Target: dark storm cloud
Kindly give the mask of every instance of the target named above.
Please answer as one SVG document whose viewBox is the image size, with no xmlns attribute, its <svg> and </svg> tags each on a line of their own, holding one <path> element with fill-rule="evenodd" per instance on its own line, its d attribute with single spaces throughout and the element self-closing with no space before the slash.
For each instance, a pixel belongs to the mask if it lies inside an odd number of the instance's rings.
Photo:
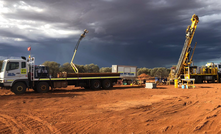
<svg viewBox="0 0 221 134">
<path fill-rule="evenodd" d="M 24 55 L 25 49 L 24 51 L 21 47 L 17 46 L 13 46 L 13 48 L 10 44 L 4 43 L 0 43 L 1 48 L 0 49 L 1 53 L 0 60 L 4 60 L 5 58 L 16 57 L 14 58 L 19 58 L 19 57 Z M 12 53 L 14 54 L 11 54 Z"/>
<path fill-rule="evenodd" d="M 142 67 L 155 67 L 175 65 L 177 62 L 184 43 L 186 27 L 191 24 L 191 18 L 193 14 L 197 14 L 200 20 L 193 40 L 192 47 L 196 41 L 198 42 L 194 56 L 195 62 L 207 62 L 221 57 L 219 44 L 220 40 L 220 25 L 218 20 L 214 16 L 212 21 L 208 21 L 212 15 L 216 15 L 221 13 L 219 8 L 210 6 L 220 5 L 220 3 L 214 4 L 209 1 L 204 2 L 199 0 L 194 1 L 190 0 L 161 0 L 157 1 L 151 0 L 102 0 L 43 0 L 39 1 L 29 0 L 24 0 L 23 6 L 28 5 L 34 8 L 43 10 L 43 12 L 38 12 L 34 10 L 28 10 L 18 9 L 14 12 L 7 13 L 2 15 L 3 17 L 18 20 L 31 20 L 37 22 L 39 26 L 49 24 L 55 28 L 67 30 L 75 30 L 82 31 L 87 28 L 90 31 L 82 41 L 75 60 L 76 64 L 87 64 L 94 63 L 100 66 L 111 66 L 112 64 L 135 65 Z M 38 64 L 48 60 L 55 61 L 60 63 L 69 62 L 73 53 L 74 46 L 80 34 L 71 34 L 67 37 L 48 37 L 43 34 L 37 34 L 33 37 L 29 37 L 30 34 L 12 33 L 14 32 L 9 30 L 4 32 L 0 31 L 0 35 L 25 39 L 26 43 L 33 44 L 32 53 L 39 59 Z M 15 4 L 19 5 L 19 1 L 7 1 L 8 7 L 14 8 Z M 37 24 L 31 25 L 33 26 L 23 30 L 32 29 Z M 38 54 L 39 51 L 45 54 Z M 203 18 L 201 22 L 201 17 Z"/>
</svg>

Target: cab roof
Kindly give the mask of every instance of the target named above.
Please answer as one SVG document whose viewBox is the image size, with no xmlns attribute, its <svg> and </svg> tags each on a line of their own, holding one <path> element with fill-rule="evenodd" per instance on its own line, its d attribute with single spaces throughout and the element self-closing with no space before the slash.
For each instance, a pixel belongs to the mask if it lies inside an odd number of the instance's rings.
<svg viewBox="0 0 221 134">
<path fill-rule="evenodd" d="M 3 60 L 6 61 L 27 61 L 23 59 L 5 59 L 7 60 Z"/>
</svg>

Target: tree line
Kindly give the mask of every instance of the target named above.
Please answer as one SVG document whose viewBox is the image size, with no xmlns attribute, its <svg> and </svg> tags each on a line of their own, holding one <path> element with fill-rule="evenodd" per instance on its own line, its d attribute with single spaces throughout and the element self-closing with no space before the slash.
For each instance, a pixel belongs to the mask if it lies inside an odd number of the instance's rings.
<svg viewBox="0 0 221 134">
<path fill-rule="evenodd" d="M 49 68 L 49 74 L 50 74 L 54 77 L 58 76 L 57 75 L 57 73 L 61 72 L 74 73 L 74 71 L 71 66 L 68 62 L 61 65 L 59 63 L 52 61 L 45 61 L 42 65 L 48 66 Z M 170 73 L 170 69 L 164 67 L 152 68 L 148 68 L 142 67 L 144 68 L 138 68 L 137 71 L 137 75 L 143 74 L 144 73 L 152 77 L 168 77 L 169 73 Z M 95 64 L 91 63 L 92 64 L 80 65 L 76 65 L 76 66 L 78 69 L 79 73 L 103 73 L 112 72 L 112 68 L 110 67 L 103 67 L 99 68 L 99 66 Z M 0 61 L 0 69 L 1 69 L 3 61 Z"/>
<path fill-rule="evenodd" d="M 168 77 L 171 69 L 170 69 L 163 67 L 151 68 L 153 69 L 144 67 L 143 68 L 139 68 L 138 67 L 137 72 L 138 77 L 140 74 L 144 74 L 143 73 L 148 75 L 152 77 L 162 77 L 160 78 Z"/>
</svg>

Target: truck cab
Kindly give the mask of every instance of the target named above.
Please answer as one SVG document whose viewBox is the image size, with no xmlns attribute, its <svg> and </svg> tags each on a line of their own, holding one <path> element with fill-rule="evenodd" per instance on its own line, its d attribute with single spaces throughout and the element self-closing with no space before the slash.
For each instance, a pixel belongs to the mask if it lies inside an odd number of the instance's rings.
<svg viewBox="0 0 221 134">
<path fill-rule="evenodd" d="M 0 74 L 0 86 L 2 87 L 9 88 L 13 86 L 15 84 L 20 81 L 23 81 L 26 88 L 28 85 L 28 67 L 27 63 L 25 59 L 6 59 L 5 61 L 4 59 L 2 66 Z"/>
</svg>

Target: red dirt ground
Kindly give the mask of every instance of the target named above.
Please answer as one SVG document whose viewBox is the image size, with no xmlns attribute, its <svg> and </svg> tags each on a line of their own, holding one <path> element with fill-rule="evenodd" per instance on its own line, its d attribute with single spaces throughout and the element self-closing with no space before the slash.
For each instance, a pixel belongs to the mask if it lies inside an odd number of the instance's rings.
<svg viewBox="0 0 221 134">
<path fill-rule="evenodd" d="M 115 86 L 114 89 L 108 90 L 96 90 L 98 91 L 87 90 L 71 87 L 65 89 L 61 89 L 42 94 L 36 93 L 31 90 L 22 95 L 15 95 L 8 90 L 2 89 L 0 91 L 0 133 L 20 133 L 54 133 L 58 134 L 69 133 L 83 133 L 98 134 L 110 133 L 108 134 L 119 133 L 134 134 L 141 133 L 145 134 L 150 133 L 221 133 L 221 84 L 211 84 L 196 84 L 196 89 L 175 89 L 173 85 L 167 86 L 160 86 L 156 89 L 147 89 L 143 87 L 121 86 Z"/>
</svg>

